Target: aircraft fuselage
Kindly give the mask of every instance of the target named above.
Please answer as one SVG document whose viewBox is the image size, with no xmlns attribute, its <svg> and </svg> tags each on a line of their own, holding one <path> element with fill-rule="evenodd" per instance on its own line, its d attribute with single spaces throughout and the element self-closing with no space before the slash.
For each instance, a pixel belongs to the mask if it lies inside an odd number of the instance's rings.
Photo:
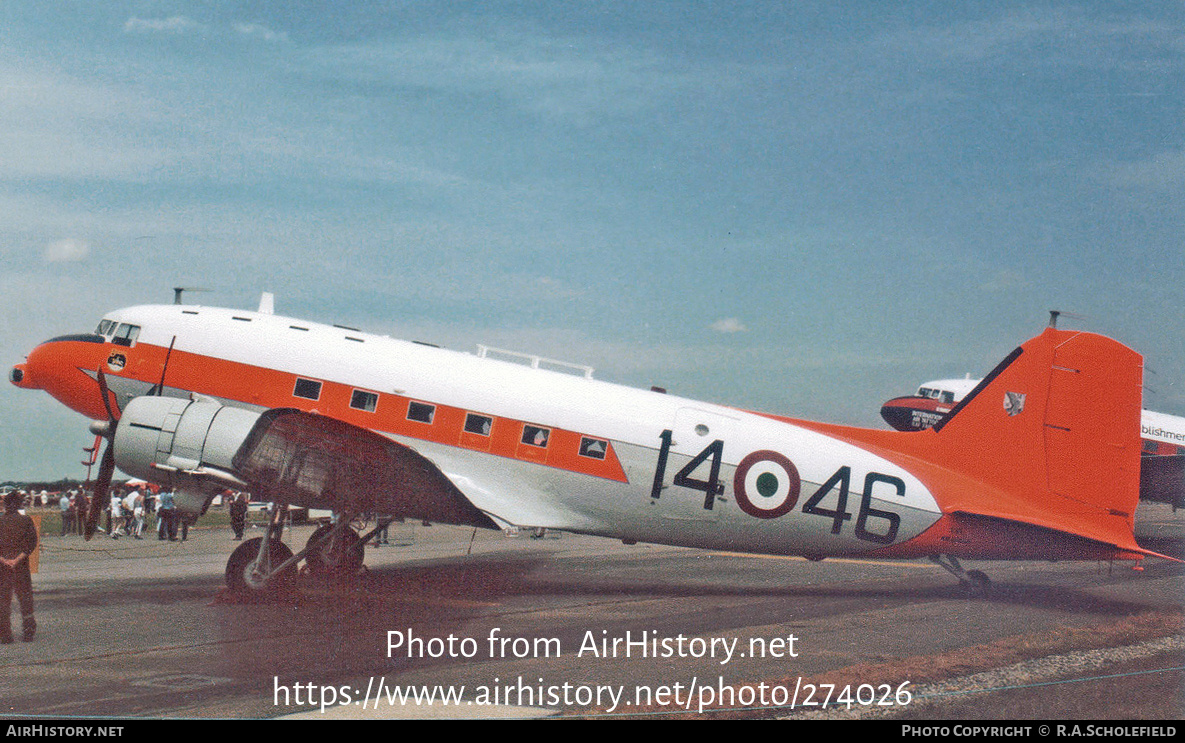
<svg viewBox="0 0 1185 743">
<path fill-rule="evenodd" d="M 499 525 L 559 529 L 629 540 L 762 553 L 810 556 L 951 554 L 966 557 L 1133 557 L 1130 546 L 1108 536 L 1081 544 L 1050 539 L 1040 530 L 1060 528 L 1055 518 L 1038 512 L 1019 529 L 1009 520 L 994 534 L 975 531 L 942 504 L 943 493 L 992 495 L 1012 480 L 980 483 L 966 473 L 894 447 L 896 432 L 869 432 L 787 419 L 599 381 L 584 375 L 529 366 L 271 314 L 187 305 L 136 306 L 107 314 L 98 334 L 61 337 L 40 345 L 12 373 L 17 386 L 42 389 L 85 416 L 102 420 L 107 414 L 96 380 L 100 373 L 121 407 L 146 394 L 183 398 L 195 393 L 244 410 L 299 409 L 381 434 L 427 458 L 477 508 Z M 1012 518 L 1005 506 L 993 506 L 986 516 Z M 397 502 L 375 510 L 397 513 Z"/>
</svg>

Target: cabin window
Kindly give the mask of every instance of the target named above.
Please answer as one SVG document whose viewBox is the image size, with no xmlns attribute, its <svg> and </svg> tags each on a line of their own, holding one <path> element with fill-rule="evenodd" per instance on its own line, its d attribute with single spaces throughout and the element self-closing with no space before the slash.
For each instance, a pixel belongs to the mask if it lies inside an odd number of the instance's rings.
<svg viewBox="0 0 1185 743">
<path fill-rule="evenodd" d="M 582 437 L 579 453 L 582 456 L 600 460 L 604 460 L 607 454 L 608 442 L 604 440 L 596 439 L 588 437 Z"/>
<path fill-rule="evenodd" d="M 123 323 L 118 326 L 115 332 L 112 342 L 118 345 L 131 347 L 130 346 L 134 345 L 141 327 L 127 323 Z"/>
<path fill-rule="evenodd" d="M 299 397 L 311 400 L 318 400 L 321 393 L 322 383 L 318 381 L 300 378 L 297 378 L 293 393 L 294 397 Z"/>
<path fill-rule="evenodd" d="M 356 409 L 368 412 L 374 412 L 377 407 L 378 394 L 361 390 L 353 390 L 351 398 L 350 407 Z"/>
<path fill-rule="evenodd" d="M 466 417 L 464 428 L 466 432 L 485 436 L 489 436 L 492 428 L 492 417 L 470 413 Z"/>
<path fill-rule="evenodd" d="M 524 426 L 521 441 L 525 444 L 537 447 L 543 448 L 547 447 L 550 430 L 548 429 L 528 424 Z"/>
<path fill-rule="evenodd" d="M 408 407 L 407 419 L 413 421 L 429 424 L 433 422 L 435 410 L 435 405 L 412 401 Z"/>
<path fill-rule="evenodd" d="M 942 391 L 941 394 L 941 402 L 950 404 L 954 402 L 954 393 L 949 391 Z"/>
</svg>

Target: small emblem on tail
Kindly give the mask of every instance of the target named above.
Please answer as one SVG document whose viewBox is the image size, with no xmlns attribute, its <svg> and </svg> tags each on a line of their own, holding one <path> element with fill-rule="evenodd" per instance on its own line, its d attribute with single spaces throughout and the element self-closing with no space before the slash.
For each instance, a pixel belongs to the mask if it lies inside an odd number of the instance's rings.
<svg viewBox="0 0 1185 743">
<path fill-rule="evenodd" d="M 1003 407 L 1009 416 L 1014 416 L 1019 414 L 1023 411 L 1025 399 L 1025 393 L 1005 392 L 1005 396 L 1003 402 Z"/>
</svg>

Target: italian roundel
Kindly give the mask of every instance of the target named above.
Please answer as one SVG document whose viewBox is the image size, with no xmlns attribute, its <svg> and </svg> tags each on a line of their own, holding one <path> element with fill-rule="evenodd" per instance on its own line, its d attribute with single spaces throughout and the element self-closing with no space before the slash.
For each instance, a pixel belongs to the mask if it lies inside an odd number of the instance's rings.
<svg viewBox="0 0 1185 743">
<path fill-rule="evenodd" d="M 747 455 L 737 467 L 734 478 L 734 494 L 738 506 L 746 513 L 757 518 L 770 519 L 779 517 L 791 511 L 796 504 L 801 488 L 801 480 L 797 469 L 789 459 L 773 451 L 761 450 Z"/>
</svg>

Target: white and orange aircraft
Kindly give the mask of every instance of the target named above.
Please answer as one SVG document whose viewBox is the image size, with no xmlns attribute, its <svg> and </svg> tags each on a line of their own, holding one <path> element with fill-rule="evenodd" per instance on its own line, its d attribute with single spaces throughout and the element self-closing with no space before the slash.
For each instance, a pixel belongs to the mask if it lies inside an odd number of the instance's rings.
<svg viewBox="0 0 1185 743">
<path fill-rule="evenodd" d="M 1138 560 L 1157 555 L 1140 547 L 1132 535 L 1140 472 L 1141 355 L 1102 335 L 1049 328 L 1014 351 L 936 427 L 915 433 L 854 428 L 754 412 L 598 381 L 589 369 L 531 357 L 497 359 L 489 348 L 470 354 L 274 315 L 269 294 L 256 312 L 177 304 L 126 308 L 105 315 L 94 333 L 57 337 L 39 345 L 9 375 L 19 388 L 41 389 L 95 422 L 91 428 L 108 439 L 89 515 L 92 532 L 115 469 L 175 489 L 179 511 L 200 514 L 216 492 L 231 486 L 276 502 L 274 528 L 237 548 L 227 563 L 227 582 L 235 590 L 262 590 L 290 576 L 299 558 L 318 568 L 360 565 L 364 540 L 349 525 L 363 513 L 502 529 L 509 526 L 554 529 L 634 541 L 822 559 L 827 556 L 928 557 L 975 590 L 989 584 L 983 572 L 962 570 L 961 559 Z M 331 508 L 342 516 L 295 554 L 281 542 L 279 527 L 287 507 Z"/>
</svg>

